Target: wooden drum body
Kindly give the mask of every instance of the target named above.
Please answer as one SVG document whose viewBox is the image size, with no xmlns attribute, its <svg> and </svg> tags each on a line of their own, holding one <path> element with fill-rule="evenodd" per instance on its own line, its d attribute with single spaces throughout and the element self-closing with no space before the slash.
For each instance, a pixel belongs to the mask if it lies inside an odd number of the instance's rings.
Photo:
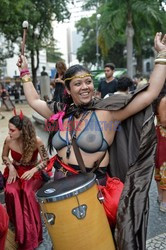
<svg viewBox="0 0 166 250">
<path fill-rule="evenodd" d="M 43 186 L 37 193 L 37 199 L 39 200 L 42 211 L 44 215 L 49 233 L 55 250 L 89 250 L 87 249 L 96 250 L 113 250 L 115 249 L 110 228 L 103 206 L 99 201 L 97 197 L 98 195 L 98 189 L 95 180 L 95 175 L 91 173 L 92 174 L 81 174 L 61 179 L 55 182 L 49 183 Z"/>
</svg>

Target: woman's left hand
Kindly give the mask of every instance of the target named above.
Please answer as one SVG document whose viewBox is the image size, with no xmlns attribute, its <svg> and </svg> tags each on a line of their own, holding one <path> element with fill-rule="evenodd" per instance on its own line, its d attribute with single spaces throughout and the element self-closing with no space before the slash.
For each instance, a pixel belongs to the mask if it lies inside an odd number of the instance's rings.
<svg viewBox="0 0 166 250">
<path fill-rule="evenodd" d="M 156 35 L 154 41 L 154 45 L 157 52 L 164 51 L 166 51 L 166 34 L 162 36 L 162 34 L 163 33 L 160 32 L 156 33 Z"/>
<path fill-rule="evenodd" d="M 36 171 L 34 170 L 36 169 L 32 169 L 28 171 L 27 171 L 20 177 L 21 179 L 30 180 L 33 176 Z"/>
</svg>

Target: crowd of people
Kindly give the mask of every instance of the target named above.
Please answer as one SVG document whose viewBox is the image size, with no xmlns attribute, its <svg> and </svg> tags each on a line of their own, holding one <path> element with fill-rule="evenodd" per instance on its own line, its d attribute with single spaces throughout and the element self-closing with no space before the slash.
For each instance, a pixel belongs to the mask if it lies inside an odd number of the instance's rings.
<svg viewBox="0 0 166 250">
<path fill-rule="evenodd" d="M 146 250 L 146 235 L 149 205 L 148 194 L 154 169 L 155 141 L 155 128 L 152 104 L 158 97 L 164 85 L 166 78 L 166 36 L 158 32 L 155 37 L 155 48 L 158 54 L 153 71 L 147 84 L 143 84 L 140 88 L 133 88 L 133 81 L 126 75 L 117 80 L 112 77 L 116 66 L 111 63 L 105 65 L 104 69 L 106 78 L 101 80 L 98 89 L 98 97 L 94 97 L 94 87 L 91 72 L 81 65 L 73 65 L 67 69 L 64 63 L 56 64 L 57 72 L 55 79 L 55 88 L 52 100 L 45 101 L 41 99 L 33 85 L 25 56 L 20 56 L 17 64 L 21 74 L 26 71 L 22 78 L 25 96 L 30 106 L 41 115 L 50 121 L 58 129 L 49 132 L 48 146 L 51 154 L 53 148 L 58 153 L 53 157 L 54 175 L 54 181 L 82 172 L 78 159 L 75 152 L 75 146 L 79 150 L 85 168 L 84 172 L 89 173 L 93 172 L 101 185 L 106 185 L 107 175 L 118 178 L 123 182 L 124 186 L 119 203 L 114 231 L 115 245 L 117 249 L 137 249 Z M 8 215 L 15 227 L 16 239 L 19 245 L 19 249 L 33 250 L 42 242 L 42 230 L 39 205 L 35 199 L 35 192 L 43 185 L 42 172 L 47 166 L 49 161 L 47 151 L 42 141 L 36 136 L 34 128 L 30 120 L 21 111 L 19 115 L 15 114 L 9 121 L 9 135 L 5 141 L 2 155 L 3 161 L 6 166 L 4 173 L 5 183 L 5 198 Z M 165 181 L 164 177 L 165 171 L 165 159 L 159 157 L 163 147 L 159 146 L 156 161 L 156 179 L 159 189 L 160 210 L 166 212 Z M 157 130 L 165 139 L 165 113 L 162 113 L 165 106 L 165 97 L 162 97 L 156 106 L 156 114 L 158 119 Z M 39 153 L 41 161 L 36 160 Z M 161 145 L 165 143 L 162 138 Z M 72 123 L 72 129 L 68 128 Z"/>
</svg>

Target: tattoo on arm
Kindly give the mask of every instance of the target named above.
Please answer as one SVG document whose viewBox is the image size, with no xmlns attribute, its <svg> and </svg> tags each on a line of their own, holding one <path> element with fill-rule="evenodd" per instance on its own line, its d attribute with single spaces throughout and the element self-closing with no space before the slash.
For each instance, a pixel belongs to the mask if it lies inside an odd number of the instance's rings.
<svg viewBox="0 0 166 250">
<path fill-rule="evenodd" d="M 3 146 L 2 157 L 3 162 L 9 169 L 10 165 L 12 165 L 11 161 L 8 159 L 8 154 L 9 150 L 7 144 L 6 146 L 7 142 L 7 138 L 4 142 Z"/>
<path fill-rule="evenodd" d="M 44 146 L 45 145 L 42 145 L 40 146 L 41 150 L 41 154 L 43 161 L 48 161 L 49 158 L 48 157 L 47 151 L 46 150 Z"/>
<path fill-rule="evenodd" d="M 47 165 L 47 163 L 49 159 L 46 149 L 45 149 L 44 145 L 41 145 L 40 147 L 42 162 L 37 166 L 38 170 L 40 170 L 44 169 Z"/>
<path fill-rule="evenodd" d="M 2 155 L 3 163 L 9 168 L 11 164 L 11 162 L 9 160 L 5 159 L 4 158 Z"/>
</svg>

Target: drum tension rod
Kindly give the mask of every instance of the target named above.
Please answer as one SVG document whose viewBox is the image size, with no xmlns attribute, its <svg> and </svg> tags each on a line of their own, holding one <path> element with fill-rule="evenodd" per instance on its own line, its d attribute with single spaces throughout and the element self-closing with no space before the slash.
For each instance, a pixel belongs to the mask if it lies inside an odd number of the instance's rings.
<svg viewBox="0 0 166 250">
<path fill-rule="evenodd" d="M 102 192 L 99 186 L 100 186 L 98 179 L 96 179 L 96 180 L 98 187 L 98 191 L 99 189 L 97 196 L 98 199 L 100 203 L 103 203 L 104 201 L 104 197 Z"/>
<path fill-rule="evenodd" d="M 45 217 L 46 217 L 47 221 L 50 225 L 54 225 L 55 223 L 55 215 L 52 213 L 44 213 Z"/>
<path fill-rule="evenodd" d="M 44 216 L 44 218 L 46 222 L 47 223 L 51 225 L 54 225 L 55 224 L 55 220 L 56 218 L 55 214 L 51 213 L 47 213 L 47 212 L 45 208 L 44 201 L 40 202 L 43 204 L 42 207 L 42 211 L 41 212 Z"/>
<path fill-rule="evenodd" d="M 87 209 L 87 205 L 83 204 L 84 205 L 80 205 L 79 200 L 77 196 L 78 195 L 75 195 L 78 205 L 79 206 L 72 209 L 72 214 L 78 218 L 78 219 L 82 219 L 85 218 Z"/>
</svg>

